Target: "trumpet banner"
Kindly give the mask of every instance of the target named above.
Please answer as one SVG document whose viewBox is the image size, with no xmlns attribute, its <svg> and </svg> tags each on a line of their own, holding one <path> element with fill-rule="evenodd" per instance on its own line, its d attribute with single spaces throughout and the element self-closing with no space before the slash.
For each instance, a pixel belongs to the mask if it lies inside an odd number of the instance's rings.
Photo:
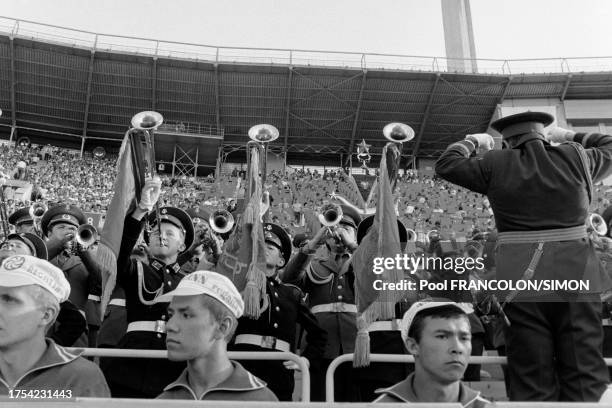
<svg viewBox="0 0 612 408">
<path fill-rule="evenodd" d="M 406 295 L 400 291 L 376 291 L 373 286 L 374 281 L 379 279 L 385 282 L 400 282 L 403 278 L 403 271 L 395 266 L 389 269 L 385 269 L 382 274 L 373 274 L 374 258 L 393 258 L 402 253 L 392 191 L 392 186 L 396 176 L 397 166 L 387 161 L 399 161 L 400 153 L 395 143 L 388 143 L 384 148 L 380 166 L 379 179 L 377 185 L 378 200 L 373 224 L 354 253 L 352 262 L 355 275 L 355 291 L 357 310 L 357 325 L 358 331 L 355 348 L 354 359 L 354 366 L 358 367 L 369 365 L 369 337 L 367 329 L 372 322 L 379 320 L 385 320 L 394 318 L 395 304 Z M 389 174 L 388 168 L 394 173 Z"/>
<path fill-rule="evenodd" d="M 263 193 L 259 171 L 259 149 L 252 149 L 251 156 L 251 166 L 249 170 L 252 194 L 244 212 L 237 217 L 236 226 L 224 247 L 223 252 L 218 261 L 216 271 L 231 279 L 237 288 L 242 293 L 245 303 L 245 316 L 255 319 L 259 318 L 261 312 L 267 308 L 268 302 L 266 295 L 266 278 L 265 271 L 266 267 L 265 242 L 261 218 Z"/>
</svg>

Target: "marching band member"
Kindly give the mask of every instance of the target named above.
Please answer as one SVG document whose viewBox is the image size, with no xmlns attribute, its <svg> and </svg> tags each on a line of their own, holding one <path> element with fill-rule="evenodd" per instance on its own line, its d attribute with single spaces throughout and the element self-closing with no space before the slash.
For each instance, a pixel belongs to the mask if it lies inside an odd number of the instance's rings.
<svg viewBox="0 0 612 408">
<path fill-rule="evenodd" d="M 210 212 L 197 208 L 191 208 L 186 211 L 191 218 L 196 231 L 194 242 L 189 250 L 179 256 L 179 262 L 184 272 L 190 272 L 203 269 L 214 269 L 217 261 L 222 251 L 223 239 L 213 232 L 209 223 L 210 216 Z"/>
<path fill-rule="evenodd" d="M 132 252 L 146 223 L 154 222 L 156 217 L 153 209 L 159 199 L 161 188 L 161 179 L 147 179 L 142 190 L 140 202 L 134 211 L 126 216 L 121 245 L 117 262 L 117 284 L 125 290 L 128 330 L 116 347 L 124 349 L 142 349 L 165 350 L 165 344 L 167 313 L 167 303 L 156 303 L 157 297 L 174 289 L 185 275 L 177 261 L 178 256 L 191 246 L 194 238 L 194 230 L 190 217 L 181 209 L 163 206 L 160 210 L 161 225 L 153 227 L 145 236 L 148 241 L 148 263 L 144 263 L 131 257 Z M 101 366 L 108 381 L 113 397 L 146 398 L 154 398 L 162 392 L 165 386 L 178 377 L 186 365 L 165 360 L 153 359 L 131 359 L 108 358 L 101 361 Z"/>
<path fill-rule="evenodd" d="M 467 135 L 465 140 L 451 144 L 436 162 L 436 173 L 446 180 L 488 196 L 499 233 L 496 260 L 497 279 L 510 281 L 540 279 L 553 281 L 586 280 L 590 283 L 588 291 L 510 291 L 502 298 L 511 326 L 505 329 L 509 377 L 509 398 L 514 401 L 597 401 L 604 391 L 609 377 L 602 355 L 601 301 L 598 294 L 610 287 L 612 282 L 602 269 L 586 231 L 585 224 L 594 184 L 612 173 L 612 136 L 591 133 L 587 134 L 556 128 L 545 134 L 545 128 L 555 120 L 550 114 L 538 112 L 529 112 L 501 118 L 490 125 L 502 134 L 505 149 L 492 151 L 493 138 L 486 134 Z M 487 152 L 477 157 L 475 151 Z M 562 143 L 553 147 L 550 142 Z"/>
<path fill-rule="evenodd" d="M 322 227 L 311 240 L 304 244 L 295 256 L 290 260 L 281 277 L 283 281 L 300 287 L 309 297 L 309 305 L 320 325 L 327 333 L 327 341 L 324 352 L 321 357 L 311 360 L 311 382 L 312 386 L 311 399 L 317 401 L 325 401 L 325 375 L 328 367 L 332 360 L 340 355 L 353 352 L 357 333 L 355 296 L 354 291 L 354 275 L 351 264 L 351 255 L 357 247 L 356 230 L 361 218 L 357 211 L 347 205 L 341 205 L 343 215 L 333 236 L 328 236 L 328 227 Z M 350 365 L 343 365 L 337 370 L 336 395 L 335 401 L 354 401 L 357 397 L 353 391 Z M 318 248 L 325 243 L 327 252 L 312 259 Z"/>
<path fill-rule="evenodd" d="M 100 313 L 99 306 L 101 291 L 101 269 L 96 260 L 91 248 L 85 249 L 81 248 L 75 240 L 78 227 L 86 223 L 85 217 L 77 206 L 60 204 L 46 211 L 41 220 L 41 229 L 43 234 L 47 239 L 47 246 L 51 263 L 63 270 L 71 286 L 70 300 L 81 312 L 86 317 L 89 326 L 95 321 L 98 326 L 90 328 L 96 330 L 99 326 Z M 91 342 L 85 336 L 77 345 L 86 346 Z M 87 305 L 93 301 L 94 305 Z"/>
<path fill-rule="evenodd" d="M 29 208 L 21 208 L 10 215 L 8 219 L 9 224 L 14 225 L 16 233 L 31 233 L 36 234 L 36 229 L 32 218 L 30 215 Z"/>
<path fill-rule="evenodd" d="M 307 347 L 303 354 L 311 361 L 322 354 L 326 340 L 326 333 L 319 325 L 316 318 L 305 305 L 303 292 L 296 286 L 282 282 L 278 276 L 279 270 L 283 268 L 291 256 L 291 239 L 283 228 L 275 224 L 265 223 L 263 227 L 266 247 L 266 288 L 267 308 L 257 320 L 244 317 L 240 317 L 232 351 L 268 351 L 295 352 L 297 325 L 306 331 Z M 292 362 L 245 360 L 240 362 L 246 369 L 265 381 L 269 387 L 281 401 L 292 401 L 294 386 L 294 367 Z"/>
</svg>

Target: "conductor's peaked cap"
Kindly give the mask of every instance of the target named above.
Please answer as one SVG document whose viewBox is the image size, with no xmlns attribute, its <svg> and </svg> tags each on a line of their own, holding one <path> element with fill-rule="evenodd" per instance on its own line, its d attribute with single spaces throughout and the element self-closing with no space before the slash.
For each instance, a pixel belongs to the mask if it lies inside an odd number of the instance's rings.
<svg viewBox="0 0 612 408">
<path fill-rule="evenodd" d="M 553 123 L 554 117 L 548 113 L 542 112 L 526 112 L 512 115 L 501 118 L 491 123 L 491 127 L 502 134 L 504 140 L 516 136 L 527 133 L 536 132 L 542 132 L 543 128 Z"/>
</svg>

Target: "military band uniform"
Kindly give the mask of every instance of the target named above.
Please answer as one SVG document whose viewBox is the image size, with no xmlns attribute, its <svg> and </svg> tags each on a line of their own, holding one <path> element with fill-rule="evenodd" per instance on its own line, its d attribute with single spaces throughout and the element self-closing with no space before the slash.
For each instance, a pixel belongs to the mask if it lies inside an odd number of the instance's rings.
<svg viewBox="0 0 612 408">
<path fill-rule="evenodd" d="M 241 317 L 235 334 L 234 343 L 229 349 L 235 351 L 269 351 L 296 352 L 296 334 L 299 327 L 306 332 L 306 347 L 302 355 L 311 361 L 322 354 L 326 343 L 326 333 L 319 325 L 316 318 L 304 303 L 304 294 L 299 288 L 293 285 L 284 283 L 276 275 L 266 277 L 266 297 L 268 305 L 257 320 L 245 316 Z M 239 362 L 249 371 L 266 382 L 268 386 L 281 401 L 292 401 L 294 386 L 294 372 L 284 366 L 282 361 L 269 361 L 243 360 Z M 264 235 L 266 242 L 279 248 L 286 264 L 289 259 L 291 252 L 291 241 L 287 233 L 278 225 L 267 223 L 264 227 Z"/>
<path fill-rule="evenodd" d="M 167 265 L 152 257 L 147 264 L 131 258 L 131 254 L 145 225 L 145 219 L 138 221 L 129 215 L 126 217 L 117 265 L 117 284 L 124 289 L 127 315 L 127 332 L 117 344 L 117 348 L 132 349 L 165 350 L 165 323 L 168 319 L 167 310 L 168 303 L 154 303 L 155 297 L 173 290 L 185 275 L 177 262 Z M 172 362 L 165 359 L 129 359 L 107 358 L 101 360 L 101 366 L 109 384 L 113 397 L 144 398 L 154 398 L 162 392 L 164 387 L 176 379 L 185 367 L 185 363 Z M 161 209 L 162 221 L 169 215 L 179 220 L 186 231 L 185 242 L 188 247 L 193 239 L 193 228 L 187 215 L 182 210 L 166 207 Z"/>
<path fill-rule="evenodd" d="M 269 305 L 256 321 L 244 316 L 240 318 L 236 333 L 234 344 L 229 346 L 230 351 L 267 351 L 296 352 L 296 336 L 298 324 L 306 333 L 307 346 L 303 354 L 309 361 L 322 354 L 326 339 L 326 333 L 318 324 L 316 317 L 312 314 L 303 301 L 303 294 L 300 289 L 292 285 L 282 283 L 278 278 L 267 278 L 266 287 L 266 293 L 269 300 Z M 268 361 L 246 360 L 239 360 L 246 370 L 265 381 L 280 401 L 291 401 L 294 389 L 294 372 L 284 367 L 283 362 L 279 360 Z"/>
<path fill-rule="evenodd" d="M 602 355 L 601 301 L 598 294 L 611 285 L 597 258 L 592 244 L 587 237 L 585 225 L 592 186 L 612 172 L 612 136 L 580 133 L 573 136 L 573 142 L 553 146 L 545 139 L 544 128 L 554 120 L 546 113 L 530 112 L 504 118 L 490 125 L 504 135 L 504 142 L 509 148 L 491 151 L 478 158 L 474 154 L 478 135 L 468 135 L 467 140 L 451 144 L 436 162 L 436 173 L 446 180 L 487 196 L 491 204 L 499 233 L 496 260 L 497 279 L 517 281 L 530 278 L 530 264 L 535 272 L 532 278 L 557 280 L 582 279 L 589 281 L 590 289 L 587 293 L 553 292 L 512 292 L 503 294 L 506 301 L 505 311 L 511 323 L 505 330 L 509 375 L 509 396 L 511 400 L 528 400 L 597 401 L 607 386 L 608 374 Z M 562 136 L 569 141 L 573 133 L 565 131 Z"/>
<path fill-rule="evenodd" d="M 98 335 L 97 344 L 101 348 L 112 348 L 116 347 L 121 338 L 125 335 L 127 328 L 127 318 L 125 294 L 124 290 L 121 286 L 116 285 L 111 294 L 110 299 L 105 311 Z"/>
<path fill-rule="evenodd" d="M 76 306 L 85 318 L 88 323 L 97 322 L 99 328 L 99 299 L 102 289 L 101 269 L 90 251 L 84 251 L 77 255 L 73 254 L 55 240 L 48 241 L 49 261 L 63 271 L 71 286 L 70 302 Z M 46 211 L 41 220 L 41 228 L 44 236 L 48 236 L 53 225 L 61 223 L 65 223 L 77 227 L 86 223 L 84 215 L 78 207 L 70 205 L 58 205 Z M 73 346 L 78 347 L 86 347 L 90 345 L 88 337 L 89 330 Z"/>
<path fill-rule="evenodd" d="M 356 320 L 356 310 L 354 291 L 354 275 L 351 264 L 351 257 L 349 252 L 333 258 L 330 251 L 311 260 L 312 256 L 304 247 L 291 259 L 281 276 L 284 282 L 294 284 L 304 291 L 308 296 L 308 305 L 327 334 L 327 342 L 322 355 L 318 358 L 311 360 L 311 401 L 325 401 L 325 375 L 331 361 L 340 355 L 353 352 L 357 333 Z M 349 364 L 343 364 L 336 370 L 335 383 L 335 401 L 356 401 L 358 397 L 353 386 L 352 370 Z"/>
</svg>

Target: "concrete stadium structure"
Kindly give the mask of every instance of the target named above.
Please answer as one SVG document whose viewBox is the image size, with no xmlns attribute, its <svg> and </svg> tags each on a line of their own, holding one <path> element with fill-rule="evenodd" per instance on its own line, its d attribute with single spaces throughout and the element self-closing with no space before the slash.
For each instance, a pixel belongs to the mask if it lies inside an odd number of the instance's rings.
<svg viewBox="0 0 612 408">
<path fill-rule="evenodd" d="M 452 72 L 457 62 L 449 58 L 275 49 L 239 49 L 104 35 L 0 17 L 0 134 L 0 138 L 15 140 L 25 137 L 35 143 L 50 143 L 88 151 L 100 145 L 111 151 L 116 151 L 133 114 L 145 110 L 157 110 L 164 116 L 167 124 L 157 135 L 157 161 L 186 174 L 206 174 L 223 162 L 244 162 L 248 128 L 256 124 L 269 123 L 279 128 L 281 137 L 270 146 L 272 168 L 294 163 L 335 166 L 351 163 L 358 143 L 363 139 L 372 146 L 375 162 L 385 142 L 381 129 L 389 122 L 404 122 L 415 128 L 416 138 L 404 147 L 405 164 L 417 162 L 419 169 L 429 171 L 433 161 L 448 144 L 470 133 L 487 131 L 491 121 L 502 115 L 521 110 L 545 109 L 554 113 L 559 124 L 577 128 L 610 131 L 612 118 L 612 58 L 517 60 L 477 60 L 478 73 Z"/>
</svg>

